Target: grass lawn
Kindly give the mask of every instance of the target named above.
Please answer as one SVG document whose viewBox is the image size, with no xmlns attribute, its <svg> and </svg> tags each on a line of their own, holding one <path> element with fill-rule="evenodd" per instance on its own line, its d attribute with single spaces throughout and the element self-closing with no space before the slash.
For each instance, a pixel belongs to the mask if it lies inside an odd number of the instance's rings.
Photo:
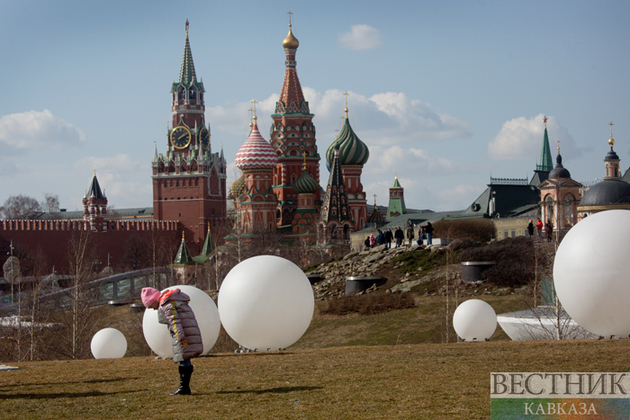
<svg viewBox="0 0 630 420">
<path fill-rule="evenodd" d="M 488 419 L 490 415 L 490 371 L 630 371 L 630 340 L 573 341 L 559 342 L 515 342 L 498 340 L 484 343 L 408 344 L 372 346 L 331 347 L 320 349 L 291 349 L 285 352 L 240 354 L 222 353 L 194 360 L 195 370 L 192 381 L 193 395 L 172 397 L 167 394 L 177 387 L 177 369 L 174 363 L 149 357 L 131 357 L 120 359 L 7 363 L 20 369 L 0 372 L 1 418 L 7 419 L 49 418 L 70 419 L 130 418 L 151 419 L 330 419 Z"/>
</svg>

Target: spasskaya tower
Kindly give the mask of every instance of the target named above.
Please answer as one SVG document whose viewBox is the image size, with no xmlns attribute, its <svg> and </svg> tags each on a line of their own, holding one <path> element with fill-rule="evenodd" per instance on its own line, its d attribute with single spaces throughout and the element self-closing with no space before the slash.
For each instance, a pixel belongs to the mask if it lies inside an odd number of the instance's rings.
<svg viewBox="0 0 630 420">
<path fill-rule="evenodd" d="M 212 228 L 226 224 L 226 162 L 222 151 L 212 154 L 210 128 L 205 120 L 204 83 L 197 80 L 188 34 L 189 24 L 186 20 L 186 37 L 183 57 L 178 81 L 173 83 L 171 88 L 172 100 L 172 127 L 167 128 L 166 155 L 158 154 L 158 147 L 156 143 L 152 166 L 154 219 L 159 220 L 178 220 L 187 240 L 194 248 L 203 246 L 208 224 Z"/>
</svg>

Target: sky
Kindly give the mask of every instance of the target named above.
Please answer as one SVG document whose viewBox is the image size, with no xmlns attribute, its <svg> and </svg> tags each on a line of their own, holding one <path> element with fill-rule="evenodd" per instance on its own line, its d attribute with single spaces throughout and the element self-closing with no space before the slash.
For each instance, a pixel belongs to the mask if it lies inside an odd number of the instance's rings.
<svg viewBox="0 0 630 420">
<path fill-rule="evenodd" d="M 273 1 L 59 1 L 0 0 L 0 79 L 4 83 L 0 103 L 0 205 L 11 196 L 20 194 L 43 200 L 45 194 L 59 195 L 61 208 L 82 210 L 81 200 L 95 172 L 112 208 L 152 207 L 151 161 L 156 143 L 159 154 L 166 151 L 173 78 L 178 80 L 184 47 L 186 18 L 190 21 L 189 36 L 197 77 L 204 80 L 206 120 L 210 125 L 213 152 L 223 149 L 228 165 L 228 187 L 240 174 L 234 165 L 235 154 L 249 134 L 251 100 L 256 100 L 260 131 L 267 140 L 275 103 L 281 90 L 285 69 L 282 42 L 288 32 L 290 10 L 294 36 L 301 42 L 296 54 L 298 75 L 312 113 L 320 156 L 320 180 L 323 187 L 329 178 L 323 156 L 342 126 L 347 91 L 350 126 L 371 151 L 361 179 L 370 204 L 388 205 L 388 191 L 397 176 L 404 190 L 407 208 L 441 211 L 466 209 L 484 190 L 491 178 L 531 178 L 541 155 L 545 115 L 554 160 L 559 142 L 563 163 L 575 180 L 589 185 L 603 176 L 611 122 L 623 173 L 630 164 L 630 1 L 471 1 Z"/>
</svg>

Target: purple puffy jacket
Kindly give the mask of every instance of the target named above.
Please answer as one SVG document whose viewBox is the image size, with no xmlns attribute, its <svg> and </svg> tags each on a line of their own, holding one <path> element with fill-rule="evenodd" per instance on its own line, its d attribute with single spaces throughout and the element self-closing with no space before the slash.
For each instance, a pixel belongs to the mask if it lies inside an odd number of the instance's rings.
<svg viewBox="0 0 630 420">
<path fill-rule="evenodd" d="M 192 308 L 188 304 L 191 298 L 179 289 L 175 289 L 164 292 L 160 298 L 158 317 L 159 322 L 167 325 L 172 337 L 172 341 L 174 357 L 174 362 L 181 362 L 199 355 L 203 352 L 203 346 L 201 334 Z M 181 342 L 185 339 L 187 344 L 183 346 Z"/>
</svg>

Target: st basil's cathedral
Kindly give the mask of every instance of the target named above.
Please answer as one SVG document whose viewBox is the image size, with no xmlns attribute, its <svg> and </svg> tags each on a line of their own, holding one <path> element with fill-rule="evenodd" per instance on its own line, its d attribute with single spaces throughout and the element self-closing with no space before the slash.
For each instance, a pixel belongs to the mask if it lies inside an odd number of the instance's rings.
<svg viewBox="0 0 630 420">
<path fill-rule="evenodd" d="M 255 116 L 249 136 L 237 152 L 235 162 L 244 175 L 232 184 L 230 191 L 235 203 L 235 229 L 244 234 L 274 232 L 310 238 L 315 244 L 343 244 L 348 243 L 350 233 L 363 229 L 367 220 L 367 203 L 361 180 L 362 169 L 369 156 L 368 148 L 357 136 L 350 125 L 346 105 L 344 125 L 335 140 L 331 143 L 326 152 L 326 160 L 330 174 L 325 192 L 321 190 L 319 169 L 320 159 L 316 142 L 316 132 L 308 102 L 304 98 L 296 68 L 296 54 L 299 44 L 290 24 L 288 36 L 282 42 L 286 57 L 284 81 L 274 112 L 271 116 L 270 140 L 264 139 L 258 128 L 258 120 Z"/>
</svg>

